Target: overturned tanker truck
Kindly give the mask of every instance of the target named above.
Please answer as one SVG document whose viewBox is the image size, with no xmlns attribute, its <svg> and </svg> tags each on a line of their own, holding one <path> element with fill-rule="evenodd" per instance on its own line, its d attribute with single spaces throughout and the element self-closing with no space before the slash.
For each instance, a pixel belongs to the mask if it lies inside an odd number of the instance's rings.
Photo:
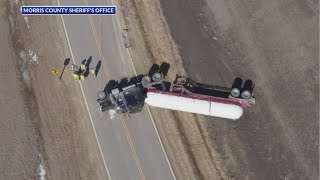
<svg viewBox="0 0 320 180">
<path fill-rule="evenodd" d="M 161 71 L 161 68 L 155 68 L 147 74 L 131 78 L 129 82 L 126 78 L 119 83 L 113 80 L 109 81 L 105 89 L 99 92 L 97 100 L 100 106 L 101 111 L 114 110 L 118 113 L 135 113 L 141 111 L 145 103 L 151 106 L 156 107 L 199 114 L 236 120 L 242 116 L 243 110 L 248 108 L 255 103 L 255 99 L 253 95 L 253 90 L 254 86 L 252 80 L 246 80 L 244 83 L 240 77 L 235 79 L 231 88 L 209 85 L 196 82 L 189 78 L 182 76 L 176 75 L 175 80 L 171 83 L 164 81 L 166 73 Z"/>
</svg>

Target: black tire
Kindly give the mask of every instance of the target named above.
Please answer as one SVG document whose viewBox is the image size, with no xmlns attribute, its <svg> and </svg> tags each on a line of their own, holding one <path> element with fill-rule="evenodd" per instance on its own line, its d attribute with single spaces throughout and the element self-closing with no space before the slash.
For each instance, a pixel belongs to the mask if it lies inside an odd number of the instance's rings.
<svg viewBox="0 0 320 180">
<path fill-rule="evenodd" d="M 238 98 L 240 96 L 242 87 L 242 82 L 243 82 L 241 78 L 235 78 L 235 79 L 232 85 L 231 91 L 230 93 L 232 97 Z"/>
<path fill-rule="evenodd" d="M 235 78 L 235 79 L 232 85 L 232 89 L 235 88 L 241 89 L 243 81 L 241 78 Z"/>
<path fill-rule="evenodd" d="M 246 90 L 250 92 L 252 94 L 254 86 L 253 87 L 253 82 L 249 79 L 245 81 L 243 89 L 245 91 Z"/>
<path fill-rule="evenodd" d="M 152 80 L 150 77 L 151 76 L 147 76 L 147 75 L 143 77 L 141 81 L 142 85 L 144 86 L 150 84 Z"/>
</svg>

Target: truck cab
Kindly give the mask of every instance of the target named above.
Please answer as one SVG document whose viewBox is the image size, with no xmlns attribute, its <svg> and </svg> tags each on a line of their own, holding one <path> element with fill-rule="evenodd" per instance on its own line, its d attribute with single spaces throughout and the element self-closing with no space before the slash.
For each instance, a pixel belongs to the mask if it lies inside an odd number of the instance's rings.
<svg viewBox="0 0 320 180">
<path fill-rule="evenodd" d="M 113 109 L 118 113 L 126 113 L 124 112 L 135 113 L 140 111 L 143 107 L 146 94 L 145 94 L 142 86 L 134 84 L 128 86 L 121 89 L 117 88 L 111 90 L 111 93 L 103 91 L 98 92 L 98 101 L 100 108 L 102 112 Z"/>
</svg>

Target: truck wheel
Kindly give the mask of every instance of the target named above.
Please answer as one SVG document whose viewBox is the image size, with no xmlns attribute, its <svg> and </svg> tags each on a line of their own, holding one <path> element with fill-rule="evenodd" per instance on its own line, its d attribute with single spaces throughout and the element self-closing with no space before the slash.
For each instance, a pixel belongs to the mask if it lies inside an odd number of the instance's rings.
<svg viewBox="0 0 320 180">
<path fill-rule="evenodd" d="M 252 80 L 249 79 L 245 81 L 243 89 L 249 91 L 251 94 L 253 91 L 254 86 Z"/>
<path fill-rule="evenodd" d="M 232 85 L 232 89 L 235 88 L 241 89 L 243 81 L 241 78 L 237 77 L 236 79 L 235 77 L 233 84 Z"/>
<path fill-rule="evenodd" d="M 155 72 L 152 76 L 152 80 L 156 82 L 160 82 L 161 81 L 163 77 L 162 73 L 158 72 Z"/>
<path fill-rule="evenodd" d="M 241 97 L 244 99 L 250 99 L 252 94 L 251 93 L 250 91 L 246 90 L 245 90 L 241 93 Z"/>
<path fill-rule="evenodd" d="M 98 91 L 98 99 L 103 100 L 106 98 L 106 93 L 104 91 L 100 91 L 99 93 Z"/>
<path fill-rule="evenodd" d="M 239 97 L 241 93 L 240 91 L 242 84 L 242 79 L 240 78 L 235 78 L 235 79 L 232 86 L 231 91 L 231 93 L 230 91 L 232 97 L 238 98 Z"/>
<path fill-rule="evenodd" d="M 240 90 L 237 88 L 233 88 L 231 91 L 231 96 L 237 98 L 240 96 Z"/>
<path fill-rule="evenodd" d="M 144 76 L 141 81 L 141 82 L 143 86 L 147 85 L 151 83 L 151 80 L 150 76 L 146 76 L 148 75 Z"/>
</svg>

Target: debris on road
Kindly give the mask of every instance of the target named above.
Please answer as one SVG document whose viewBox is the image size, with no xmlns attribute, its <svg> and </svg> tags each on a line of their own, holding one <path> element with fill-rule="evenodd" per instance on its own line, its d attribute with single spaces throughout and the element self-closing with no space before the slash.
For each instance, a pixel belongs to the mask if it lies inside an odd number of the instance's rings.
<svg viewBox="0 0 320 180">
<path fill-rule="evenodd" d="M 122 34 L 123 39 L 124 39 L 125 46 L 126 48 L 130 48 L 132 45 L 129 40 L 128 33 L 128 29 L 123 29 Z"/>
<path fill-rule="evenodd" d="M 52 68 L 51 73 L 55 75 L 59 73 L 59 71 L 55 69 L 53 69 Z"/>
</svg>

